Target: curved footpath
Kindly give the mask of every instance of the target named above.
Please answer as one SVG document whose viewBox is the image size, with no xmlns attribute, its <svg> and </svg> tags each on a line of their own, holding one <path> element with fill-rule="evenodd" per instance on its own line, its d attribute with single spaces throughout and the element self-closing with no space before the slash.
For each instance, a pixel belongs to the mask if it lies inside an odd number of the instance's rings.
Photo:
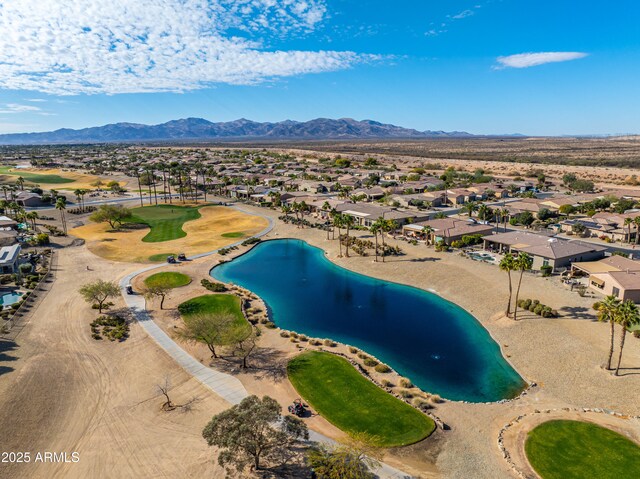
<svg viewBox="0 0 640 479">
<path fill-rule="evenodd" d="M 236 377 L 215 370 L 203 365 L 184 350 L 153 321 L 146 309 L 146 302 L 142 295 L 130 295 L 126 293 L 126 286 L 137 276 L 146 272 L 168 266 L 167 262 L 146 267 L 128 274 L 120 280 L 120 289 L 125 302 L 149 336 L 163 349 L 186 371 L 215 393 L 234 405 L 239 403 L 249 395 L 242 383 Z M 412 476 L 381 462 L 379 466 L 374 472 L 380 479 L 408 479 Z M 274 227 L 274 221 L 269 217 L 244 210 L 236 205 L 230 207 L 247 214 L 261 216 L 269 222 L 269 226 L 253 237 L 261 237 L 269 233 Z M 310 441 L 327 443 L 331 444 L 336 442 L 331 439 L 310 429 L 309 433 Z M 212 251 L 188 257 L 189 261 L 215 254 L 218 250 Z M 239 246 L 243 241 L 239 241 L 225 247 Z"/>
</svg>

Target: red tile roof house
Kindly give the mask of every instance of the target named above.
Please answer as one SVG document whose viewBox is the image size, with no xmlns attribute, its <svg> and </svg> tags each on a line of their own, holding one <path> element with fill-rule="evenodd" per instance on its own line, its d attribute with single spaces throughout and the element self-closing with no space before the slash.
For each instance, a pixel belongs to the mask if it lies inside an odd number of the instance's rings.
<svg viewBox="0 0 640 479">
<path fill-rule="evenodd" d="M 493 230 L 493 226 L 477 223 L 472 221 L 453 218 L 444 218 L 420 222 L 404 225 L 402 231 L 404 236 L 415 239 L 427 240 L 430 245 L 442 241 L 449 246 L 454 241 L 461 240 L 463 236 L 476 234 L 485 235 L 490 234 Z M 432 231 L 427 239 L 424 230 L 425 225 L 431 227 Z"/>
<path fill-rule="evenodd" d="M 544 235 L 520 231 L 512 231 L 483 237 L 484 249 L 495 251 L 503 253 L 510 252 L 514 253 L 527 252 L 533 259 L 532 270 L 538 270 L 543 266 L 551 266 L 554 270 L 570 267 L 573 262 L 595 261 L 604 257 L 606 247 L 577 240 L 566 240 Z"/>
</svg>

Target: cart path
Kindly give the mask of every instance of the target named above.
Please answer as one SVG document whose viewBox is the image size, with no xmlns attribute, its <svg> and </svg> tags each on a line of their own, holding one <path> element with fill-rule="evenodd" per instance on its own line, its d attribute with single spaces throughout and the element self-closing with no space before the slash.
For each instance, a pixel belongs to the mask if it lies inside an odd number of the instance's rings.
<svg viewBox="0 0 640 479">
<path fill-rule="evenodd" d="M 146 302 L 142 295 L 128 295 L 125 288 L 136 276 L 149 271 L 167 266 L 166 262 L 143 268 L 127 275 L 120 280 L 120 289 L 125 302 L 149 336 L 163 349 L 186 371 L 215 393 L 234 405 L 239 403 L 249 395 L 242 383 L 236 377 L 215 370 L 203 365 L 192 356 L 185 351 L 156 324 L 146 310 Z M 381 462 L 374 472 L 380 479 L 408 479 L 412 476 Z M 247 214 L 261 216 L 269 222 L 268 226 L 254 237 L 261 237 L 269 233 L 274 227 L 273 220 L 269 217 L 244 210 L 240 207 L 234 205 L 230 207 Z M 309 441 L 334 444 L 335 441 L 317 432 L 309 430 Z M 215 254 L 218 250 L 212 251 L 188 257 L 189 260 L 197 259 Z M 239 241 L 225 247 L 239 246 L 243 241 Z"/>
</svg>

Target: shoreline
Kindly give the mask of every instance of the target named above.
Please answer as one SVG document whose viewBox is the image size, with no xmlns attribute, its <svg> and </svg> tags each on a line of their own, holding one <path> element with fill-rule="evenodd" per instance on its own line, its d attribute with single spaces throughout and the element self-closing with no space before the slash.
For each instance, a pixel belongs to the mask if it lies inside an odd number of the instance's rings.
<svg viewBox="0 0 640 479">
<path fill-rule="evenodd" d="M 395 281 L 389 281 L 355 271 L 349 269 L 332 261 L 327 250 L 321 247 L 313 245 L 302 239 L 290 237 L 264 239 L 250 246 L 247 250 L 214 265 L 209 271 L 210 277 L 224 284 L 240 287 L 254 295 L 264 304 L 266 312 L 271 322 L 275 323 L 277 331 L 294 332 L 298 334 L 305 334 L 298 331 L 283 328 L 274 321 L 272 309 L 264 299 L 254 291 L 238 284 L 223 281 L 212 275 L 215 269 L 248 254 L 261 244 L 276 241 L 298 241 L 322 252 L 324 259 L 330 262 L 332 266 L 362 277 L 414 289 L 422 293 L 432 294 L 444 301 L 462 310 L 476 322 L 478 327 L 483 328 L 497 347 L 503 360 L 509 365 L 522 381 L 524 385 L 515 396 L 491 401 L 473 401 L 458 399 L 451 399 L 439 393 L 430 392 L 418 386 L 421 391 L 427 394 L 437 394 L 447 402 L 467 404 L 485 404 L 504 403 L 518 400 L 527 394 L 532 388 L 537 387 L 536 383 L 525 378 L 516 368 L 505 354 L 499 343 L 490 332 L 475 316 L 458 304 L 442 296 L 434 290 L 430 291 L 416 286 Z M 318 338 L 310 336 L 310 339 L 329 339 L 346 347 L 355 347 L 380 363 L 386 365 L 400 377 L 406 377 L 401 374 L 386 361 L 382 360 L 365 349 L 338 340 L 334 338 Z M 390 392 L 387 388 L 374 381 L 381 388 Z M 404 399 L 395 394 L 393 395 L 404 401 Z"/>
</svg>

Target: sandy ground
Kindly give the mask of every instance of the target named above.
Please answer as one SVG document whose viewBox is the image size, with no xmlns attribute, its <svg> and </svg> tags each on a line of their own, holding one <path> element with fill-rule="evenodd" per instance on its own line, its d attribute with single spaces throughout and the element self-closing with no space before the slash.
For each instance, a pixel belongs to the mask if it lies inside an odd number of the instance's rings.
<svg viewBox="0 0 640 479">
<path fill-rule="evenodd" d="M 149 228 L 115 231 L 111 230 L 107 223 L 90 223 L 84 226 L 72 229 L 69 233 L 74 236 L 85 239 L 88 247 L 91 252 L 101 257 L 114 261 L 148 263 L 150 256 L 157 254 L 185 253 L 189 256 L 213 250 L 236 242 L 243 238 L 224 238 L 222 234 L 234 232 L 242 232 L 248 237 L 264 229 L 268 223 L 263 218 L 246 214 L 230 208 L 209 206 L 200 209 L 201 218 L 184 223 L 183 230 L 187 233 L 186 237 L 174 240 L 154 243 L 142 242 L 142 238 L 149 232 Z"/>
<path fill-rule="evenodd" d="M 47 451 L 79 453 L 81 462 L 65 464 L 1 464 L 0 477 L 6 478 L 197 477 L 219 477 L 222 473 L 214 461 L 215 454 L 200 437 L 201 430 L 212 415 L 228 407 L 227 403 L 209 391 L 175 364 L 135 323 L 132 327 L 130 339 L 122 343 L 98 342 L 90 338 L 89 322 L 98 315 L 75 292 L 84 282 L 101 278 L 116 278 L 132 268 L 97 258 L 81 246 L 59 251 L 59 263 L 56 282 L 27 326 L 18 337 L 16 343 L 0 343 L 0 425 L 2 451 L 28 451 L 32 454 Z M 173 386 L 173 400 L 178 404 L 194 397 L 199 399 L 191 412 L 161 412 L 162 401 L 157 395 L 156 386 L 168 376 Z M 93 271 L 85 271 L 88 263 L 93 264 Z"/>
<path fill-rule="evenodd" d="M 17 349 L 6 352 L 1 365 L 10 368 L 0 380 L 0 425 L 11 449 L 40 449 L 81 450 L 83 459 L 79 465 L 39 465 L 13 466 L 8 477 L 114 477 L 215 475 L 211 452 L 200 438 L 200 430 L 212 414 L 225 407 L 225 403 L 189 379 L 134 325 L 131 339 L 122 344 L 96 343 L 90 339 L 88 323 L 95 315 L 74 292 L 87 276 L 117 278 L 136 267 L 105 261 L 80 247 L 61 251 L 59 278 L 40 309 L 51 314 L 38 313 L 19 337 Z M 640 341 L 629 337 L 623 361 L 623 376 L 617 378 L 601 368 L 608 350 L 608 326 L 595 322 L 590 307 L 595 298 L 582 298 L 564 288 L 557 280 L 525 276 L 520 297 L 536 298 L 562 312 L 561 319 L 544 319 L 526 314 L 517 323 L 502 316 L 507 297 L 507 276 L 492 265 L 475 262 L 451 253 L 437 253 L 430 248 L 399 243 L 408 255 L 377 264 L 371 257 L 338 258 L 338 241 L 327 240 L 323 232 L 279 224 L 266 238 L 298 237 L 327 250 L 329 260 L 355 271 L 432 290 L 467 309 L 489 330 L 507 357 L 524 378 L 539 384 L 520 400 L 501 404 L 470 404 L 446 401 L 433 411 L 451 427 L 414 446 L 389 453 L 384 460 L 422 477 L 473 478 L 512 477 L 496 443 L 499 430 L 516 416 L 540 409 L 602 407 L 633 415 L 640 414 L 640 404 L 636 399 L 640 384 Z M 264 336 L 254 370 L 238 375 L 250 392 L 275 396 L 284 406 L 298 395 L 282 373 L 283 364 L 300 348 L 274 332 Z M 157 322 L 169 331 L 180 324 L 175 307 L 189 297 L 206 293 L 199 283 L 219 257 L 213 256 L 174 267 L 192 276 L 192 285 L 174 290 L 165 303 L 166 311 L 159 312 L 157 302 L 151 303 Z M 167 372 L 173 377 L 177 401 L 195 395 L 203 398 L 196 411 L 189 414 L 160 413 L 154 386 Z M 335 438 L 342 434 L 322 418 L 310 418 L 309 426 Z M 202 348 L 185 345 L 192 354 L 206 364 L 210 358 Z M 238 372 L 236 363 L 216 360 L 214 367 L 233 373 Z M 279 212 L 255 208 L 255 212 L 277 216 Z M 86 263 L 95 264 L 94 272 L 85 272 Z"/>
<path fill-rule="evenodd" d="M 98 179 L 102 180 L 105 185 L 110 181 L 117 180 L 121 186 L 126 186 L 130 179 L 125 180 L 121 175 L 117 177 L 101 176 L 92 175 L 76 171 L 61 169 L 22 168 L 12 170 L 13 173 L 17 173 L 18 175 L 0 175 L 2 181 L 14 183 L 18 177 L 20 172 L 30 173 L 44 175 L 58 175 L 62 177 L 74 180 L 74 182 L 62 183 L 47 183 L 34 181 L 29 178 L 25 178 L 25 182 L 29 184 L 38 184 L 48 189 L 52 188 L 58 190 L 95 189 L 96 187 L 91 185 Z"/>
</svg>

